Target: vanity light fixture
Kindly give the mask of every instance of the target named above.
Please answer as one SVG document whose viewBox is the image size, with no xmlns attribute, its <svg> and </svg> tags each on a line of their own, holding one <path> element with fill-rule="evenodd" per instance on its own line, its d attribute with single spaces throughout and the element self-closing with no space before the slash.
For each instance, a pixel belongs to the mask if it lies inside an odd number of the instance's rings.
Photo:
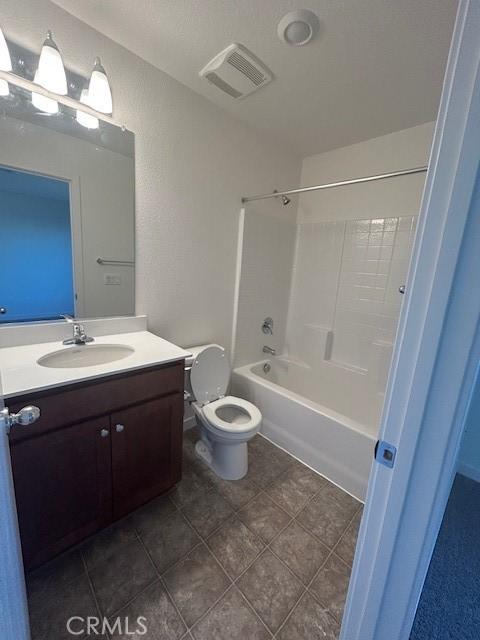
<svg viewBox="0 0 480 640">
<path fill-rule="evenodd" d="M 33 106 L 42 113 L 52 115 L 60 112 L 60 105 L 74 110 L 76 122 L 89 129 L 100 129 L 100 122 L 115 124 L 112 117 L 113 107 L 112 92 L 108 78 L 99 58 L 95 58 L 94 66 L 87 86 L 78 100 L 77 89 L 85 79 L 70 71 L 68 79 L 61 55 L 49 29 L 41 50 L 33 81 L 31 80 L 32 64 L 25 65 L 25 60 L 21 57 L 23 51 L 29 61 L 36 58 L 34 53 L 18 45 L 9 44 L 0 27 L 0 97 L 9 97 L 11 87 L 17 88 L 24 92 L 29 92 Z M 74 93 L 75 97 L 68 95 L 69 88 Z M 10 51 L 13 46 L 13 65 Z M 75 80 L 70 80 L 71 75 Z"/>
<path fill-rule="evenodd" d="M 53 40 L 51 31 L 47 31 L 47 36 L 43 44 L 38 64 L 37 71 L 35 75 L 35 81 L 46 89 L 60 95 L 67 95 L 68 92 L 66 75 L 61 55 L 57 46 Z"/>
<path fill-rule="evenodd" d="M 76 119 L 78 123 L 88 129 L 99 129 L 99 121 L 96 117 L 82 111 L 78 110 L 76 112 Z M 92 106 L 89 100 L 89 94 L 88 89 L 83 89 L 81 93 L 80 102 L 88 106 Z"/>
<path fill-rule="evenodd" d="M 112 99 L 112 95 L 107 75 L 102 65 L 99 57 L 95 58 L 94 67 L 91 74 L 88 90 L 89 105 L 94 109 L 102 113 L 108 114 L 112 114 L 113 108 Z"/>
<path fill-rule="evenodd" d="M 0 70 L 10 72 L 12 71 L 11 56 L 2 30 L 0 27 Z M 9 88 L 7 80 L 0 79 L 0 96 L 4 96 L 4 97 L 9 95 Z"/>
</svg>

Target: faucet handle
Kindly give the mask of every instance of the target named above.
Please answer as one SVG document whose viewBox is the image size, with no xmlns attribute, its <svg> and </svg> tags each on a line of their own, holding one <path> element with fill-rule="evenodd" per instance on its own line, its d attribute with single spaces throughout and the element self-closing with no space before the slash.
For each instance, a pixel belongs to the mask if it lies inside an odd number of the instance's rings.
<svg viewBox="0 0 480 640">
<path fill-rule="evenodd" d="M 261 329 L 262 327 L 262 332 L 265 334 L 273 335 L 273 320 L 270 316 L 264 319 Z"/>
<path fill-rule="evenodd" d="M 83 325 L 79 323 L 74 323 L 73 330 L 74 337 L 77 337 L 85 335 L 85 329 Z"/>
</svg>

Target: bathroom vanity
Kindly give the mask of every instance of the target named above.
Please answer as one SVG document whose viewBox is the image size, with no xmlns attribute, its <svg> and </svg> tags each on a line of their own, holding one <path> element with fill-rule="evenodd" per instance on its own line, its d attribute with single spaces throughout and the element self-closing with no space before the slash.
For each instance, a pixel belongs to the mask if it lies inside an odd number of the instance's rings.
<svg viewBox="0 0 480 640">
<path fill-rule="evenodd" d="M 147 332 L 142 332 L 96 338 L 95 346 L 113 344 L 132 344 L 132 355 L 115 362 L 98 365 L 67 368 L 43 367 L 38 364 L 49 352 L 57 353 L 58 343 L 36 344 L 0 350 L 5 366 L 3 373 L 9 410 L 16 413 L 26 405 L 36 405 L 40 410 L 40 419 L 28 426 L 14 426 L 9 433 L 12 468 L 25 568 L 29 569 L 39 565 L 172 487 L 181 477 L 183 419 L 184 359 L 187 352 Z M 20 378 L 24 381 L 22 392 L 16 395 L 14 389 Z M 72 347 L 64 347 L 60 351 L 75 354 Z M 8 362 L 17 362 L 17 368 L 9 369 Z M 89 353 L 90 345 L 79 347 Z"/>
</svg>

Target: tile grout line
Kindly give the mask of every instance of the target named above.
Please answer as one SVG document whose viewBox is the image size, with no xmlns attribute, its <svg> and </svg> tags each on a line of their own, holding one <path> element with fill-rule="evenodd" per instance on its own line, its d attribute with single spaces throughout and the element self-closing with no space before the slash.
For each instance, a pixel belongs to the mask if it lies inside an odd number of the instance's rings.
<svg viewBox="0 0 480 640">
<path fill-rule="evenodd" d="M 150 553 L 139 533 L 137 529 L 135 529 L 136 536 L 143 548 L 153 566 L 156 573 L 158 577 L 160 583 L 164 589 L 168 599 L 174 608 L 177 614 L 185 627 L 186 631 L 181 637 L 182 638 L 186 636 L 189 632 L 189 626 L 181 613 L 168 589 L 166 583 L 152 558 Z M 192 550 L 198 546 L 200 545 L 195 545 Z M 136 597 L 141 594 L 137 594 Z"/>
<path fill-rule="evenodd" d="M 84 569 L 89 585 L 90 590 L 98 613 L 99 619 L 103 619 L 103 612 L 100 607 L 95 590 L 85 558 L 83 553 L 80 548 L 79 551 Z M 111 636 L 107 631 L 106 635 L 108 640 Z"/>
<path fill-rule="evenodd" d="M 195 622 L 190 628 L 189 631 L 190 633 L 202 620 L 206 618 L 209 614 L 215 607 L 227 594 L 227 593 L 233 589 L 236 589 L 253 613 L 270 635 L 270 636 L 274 637 L 265 623 L 260 616 L 254 609 L 243 593 L 236 585 L 234 581 L 229 577 L 230 582 L 231 582 L 226 590 L 221 595 Z M 215 560 L 218 562 L 217 558 L 214 556 Z"/>
<path fill-rule="evenodd" d="M 190 626 L 186 625 L 189 633 L 192 629 L 204 619 L 233 586 L 234 584 L 232 580 L 214 554 L 210 550 L 203 539 L 197 547 L 201 544 L 206 548 L 207 552 L 211 553 L 213 558 L 223 573 L 226 577 L 229 583 L 227 588 L 221 594 L 203 614 Z"/>
<path fill-rule="evenodd" d="M 287 616 L 277 631 L 275 635 L 279 634 L 281 630 L 286 624 L 293 613 L 298 607 L 300 602 L 305 595 L 306 594 L 310 595 L 322 608 L 328 616 L 338 624 L 341 625 L 341 621 L 338 621 L 337 619 L 323 603 L 319 601 L 318 597 L 316 597 L 314 593 L 310 591 L 310 587 L 326 564 L 330 558 L 334 554 L 348 566 L 350 566 L 343 561 L 344 560 L 335 554 L 335 550 L 355 518 L 360 508 L 359 506 L 348 523 L 344 531 L 339 538 L 334 546 L 330 550 L 323 542 L 322 544 L 330 551 L 324 561 L 315 572 L 313 576 L 306 586 L 301 596 L 292 608 Z M 298 523 L 307 533 L 311 533 L 299 522 Z M 314 536 L 316 540 L 320 542 L 319 538 Z"/>
<path fill-rule="evenodd" d="M 311 586 L 321 571 L 327 563 L 332 556 L 339 558 L 346 566 L 350 568 L 349 582 L 352 568 L 339 556 L 335 552 L 335 550 L 339 544 L 345 533 L 350 526 L 356 516 L 358 509 L 350 520 L 345 530 L 339 538 L 336 543 L 332 548 L 329 554 L 325 560 L 315 573 L 306 588 L 308 592 L 320 606 L 324 608 L 327 613 L 339 624 L 341 625 L 341 620 L 337 620 L 336 616 L 333 615 L 325 604 L 321 602 L 314 592 L 310 591 Z"/>
</svg>

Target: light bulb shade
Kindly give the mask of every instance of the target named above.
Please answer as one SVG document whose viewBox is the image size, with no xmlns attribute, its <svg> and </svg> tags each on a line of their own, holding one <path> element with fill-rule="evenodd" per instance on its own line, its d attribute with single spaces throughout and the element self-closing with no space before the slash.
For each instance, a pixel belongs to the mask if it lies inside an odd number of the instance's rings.
<svg viewBox="0 0 480 640">
<path fill-rule="evenodd" d="M 90 106 L 101 113 L 112 114 L 113 109 L 112 96 L 108 78 L 99 58 L 96 58 L 94 67 L 91 76 L 88 89 L 88 97 Z"/>
<path fill-rule="evenodd" d="M 0 79 L 0 95 L 1 97 L 5 97 L 9 95 L 9 89 L 8 82 L 2 79 Z"/>
<path fill-rule="evenodd" d="M 77 110 L 76 113 L 76 119 L 78 123 L 86 128 L 91 129 L 99 129 L 99 122 L 98 118 L 84 112 Z M 89 103 L 88 90 L 84 88 L 81 93 L 80 102 L 89 106 L 91 106 Z"/>
<path fill-rule="evenodd" d="M 34 92 L 32 92 L 32 104 L 39 110 L 45 113 L 50 114 L 55 114 L 59 112 L 58 104 L 55 100 Z M 33 80 L 38 84 L 40 84 L 38 81 L 38 69 Z"/>
<path fill-rule="evenodd" d="M 53 41 L 51 32 L 49 31 L 46 39 L 43 45 L 40 56 L 37 71 L 35 75 L 36 82 L 45 88 L 55 93 L 62 95 L 66 95 L 68 91 L 67 88 L 67 81 L 64 67 L 61 55 L 54 41 Z"/>
<path fill-rule="evenodd" d="M 12 68 L 11 58 L 7 43 L 4 36 L 3 32 L 0 27 L 0 70 L 10 72 Z"/>
</svg>

